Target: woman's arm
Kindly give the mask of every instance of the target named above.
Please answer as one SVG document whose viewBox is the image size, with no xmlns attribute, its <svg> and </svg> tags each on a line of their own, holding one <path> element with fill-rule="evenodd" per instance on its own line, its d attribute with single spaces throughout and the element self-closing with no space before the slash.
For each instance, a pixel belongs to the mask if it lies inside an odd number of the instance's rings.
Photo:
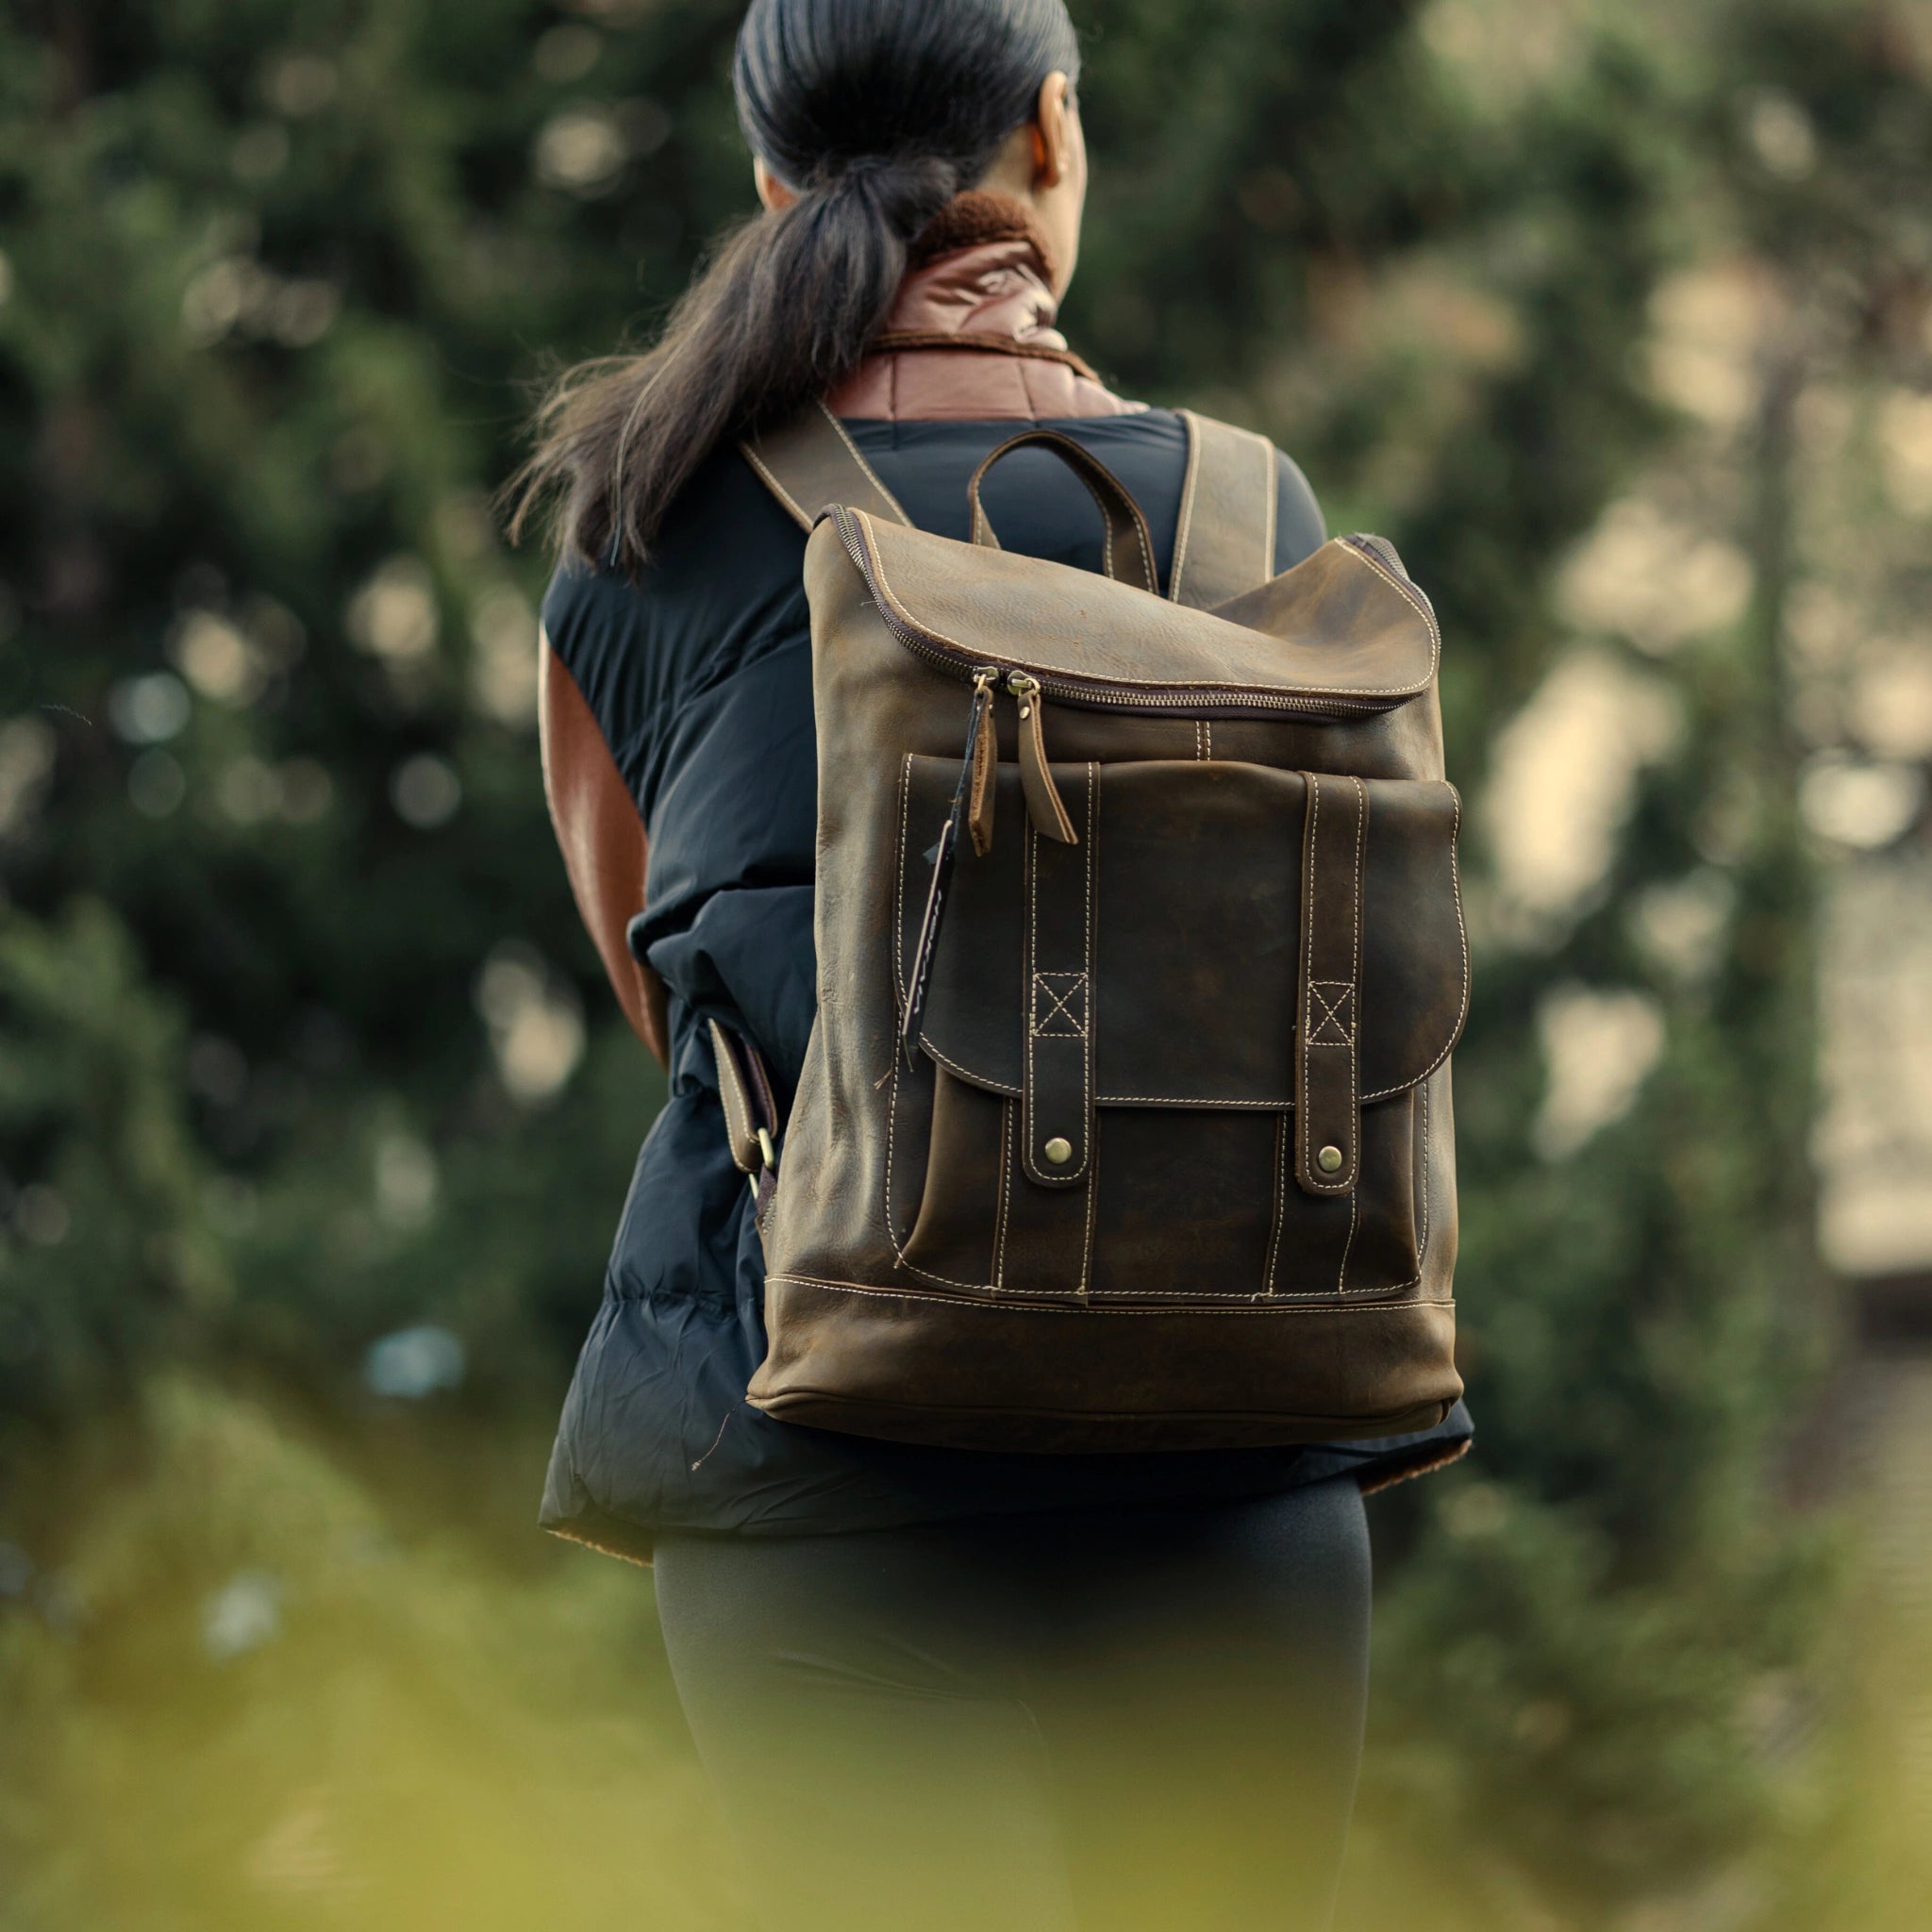
<svg viewBox="0 0 1932 1932">
<path fill-rule="evenodd" d="M 540 733 L 545 796 L 575 898 L 626 1018 L 660 1063 L 668 1063 L 668 1034 L 663 982 L 630 953 L 625 935 L 630 921 L 644 908 L 648 841 L 641 818 L 588 703 L 544 635 L 540 641 Z"/>
</svg>

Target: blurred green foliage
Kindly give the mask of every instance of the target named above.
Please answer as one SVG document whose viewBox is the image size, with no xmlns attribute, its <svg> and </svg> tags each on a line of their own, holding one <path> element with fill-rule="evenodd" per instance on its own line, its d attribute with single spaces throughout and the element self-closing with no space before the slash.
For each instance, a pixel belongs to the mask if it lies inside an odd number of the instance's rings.
<svg viewBox="0 0 1932 1932">
<path fill-rule="evenodd" d="M 528 1534 L 548 1423 L 591 1310 L 627 1169 L 662 1089 L 603 989 L 544 824 L 531 721 L 540 557 L 505 551 L 490 513 L 540 372 L 649 325 L 750 192 L 725 85 L 735 5 L 642 0 L 21 0 L 0 26 L 0 1920 L 31 1927 L 441 1922 L 737 1923 L 635 1576 Z M 1608 1925 L 1644 1899 L 1693 1899 L 1789 1832 L 1818 1755 L 1800 1749 L 1824 1575 L 1820 1535 L 1788 1510 L 1790 1435 L 1824 1343 L 1809 1193 L 1811 849 L 1795 814 L 1788 606 L 1820 558 L 1799 420 L 1808 384 L 1854 393 L 1924 353 L 1932 46 L 1924 9 L 1880 0 L 1706 0 L 1607 8 L 1575 0 L 1104 0 L 1082 7 L 1093 203 L 1068 331 L 1128 391 L 1252 420 L 1301 458 L 1338 527 L 1391 534 L 1443 614 L 1452 772 L 1476 800 L 1467 854 L 1480 977 L 1459 1081 L 1467 1363 L 1483 1438 L 1473 1468 L 1378 1504 L 1384 1606 L 1358 1924 L 1396 1923 L 1405 1884 L 1469 1925 Z M 1635 742 L 1581 884 L 1540 894 L 1509 854 L 1526 812 L 1509 720 L 1559 689 L 1607 692 L 1593 729 Z M 1654 558 L 1588 558 L 1628 504 L 1662 503 L 1731 574 L 1736 592 L 1644 613 Z M 372 1343 L 427 1325 L 462 1345 L 448 1388 L 413 1406 L 367 1375 Z M 1568 1123 L 1556 1101 L 1564 1013 L 1633 1071 L 1623 1097 Z M 1672 316 L 1734 282 L 1759 291 L 1721 342 L 1676 341 Z M 1783 1892 L 1745 1888 L 1731 1917 L 1682 1923 L 1780 1924 Z"/>
</svg>

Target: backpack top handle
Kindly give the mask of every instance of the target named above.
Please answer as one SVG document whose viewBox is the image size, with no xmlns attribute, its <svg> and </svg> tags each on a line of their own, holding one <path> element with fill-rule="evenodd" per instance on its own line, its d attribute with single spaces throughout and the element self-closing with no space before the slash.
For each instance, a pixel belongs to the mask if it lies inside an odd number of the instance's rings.
<svg viewBox="0 0 1932 1932">
<path fill-rule="evenodd" d="M 1142 509 L 1109 469 L 1074 439 L 1057 431 L 1038 427 L 1017 434 L 993 449 L 976 468 L 968 486 L 973 544 L 997 549 L 1000 545 L 981 503 L 981 487 L 989 471 L 1009 454 L 1024 447 L 1038 446 L 1054 454 L 1082 480 L 1096 503 L 1107 527 L 1102 567 L 1107 575 L 1158 596 L 1160 592 L 1151 533 Z"/>
</svg>

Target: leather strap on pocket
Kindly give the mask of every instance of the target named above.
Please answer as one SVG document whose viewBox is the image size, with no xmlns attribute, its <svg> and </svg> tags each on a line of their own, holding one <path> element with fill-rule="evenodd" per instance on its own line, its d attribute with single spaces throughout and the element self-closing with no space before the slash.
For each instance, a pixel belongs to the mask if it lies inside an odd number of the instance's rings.
<svg viewBox="0 0 1932 1932">
<path fill-rule="evenodd" d="M 1303 866 L 1304 927 L 1299 966 L 1295 1055 L 1295 1138 L 1297 1180 L 1305 1191 L 1321 1197 L 1347 1193 L 1355 1188 L 1359 1166 L 1359 1097 L 1358 1058 L 1363 858 L 1369 803 L 1368 789 L 1358 778 L 1303 774 L 1307 786 Z"/>
<path fill-rule="evenodd" d="M 1059 1189 L 1080 1185 L 1088 1176 L 1091 1149 L 1094 1082 L 1093 1050 L 1094 805 L 1098 791 L 1098 766 L 1088 764 L 1083 784 L 1066 788 L 1063 801 L 1078 842 L 1066 844 L 1041 838 L 1030 824 L 1027 828 L 1023 1163 L 1026 1175 L 1040 1186 Z"/>
</svg>

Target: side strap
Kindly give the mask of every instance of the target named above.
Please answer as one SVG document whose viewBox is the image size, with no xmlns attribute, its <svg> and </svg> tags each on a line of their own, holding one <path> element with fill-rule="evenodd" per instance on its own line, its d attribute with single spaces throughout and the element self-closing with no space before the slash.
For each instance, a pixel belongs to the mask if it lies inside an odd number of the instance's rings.
<svg viewBox="0 0 1932 1932">
<path fill-rule="evenodd" d="M 1169 590 L 1170 599 L 1191 608 L 1208 609 L 1269 582 L 1274 575 L 1278 462 L 1272 442 L 1260 436 L 1186 410 L 1179 412 L 1188 430 L 1189 449 Z"/>
<path fill-rule="evenodd" d="M 1358 1056 L 1363 854 L 1370 797 L 1359 777 L 1303 774 L 1307 789 L 1303 865 L 1303 929 L 1298 975 L 1295 1052 L 1295 1168 L 1301 1189 L 1319 1197 L 1347 1194 L 1356 1185 L 1359 1163 L 1359 1100 Z"/>
<path fill-rule="evenodd" d="M 747 1176 L 755 1203 L 755 1218 L 761 1231 L 777 1184 L 774 1136 L 783 1129 L 769 1075 L 757 1048 L 712 1019 L 709 1028 L 730 1152 L 735 1165 Z"/>
<path fill-rule="evenodd" d="M 819 401 L 775 430 L 739 444 L 742 455 L 786 512 L 808 534 L 824 506 L 838 504 L 864 511 L 876 519 L 910 526 L 911 520 L 867 462 L 841 422 Z"/>
</svg>

